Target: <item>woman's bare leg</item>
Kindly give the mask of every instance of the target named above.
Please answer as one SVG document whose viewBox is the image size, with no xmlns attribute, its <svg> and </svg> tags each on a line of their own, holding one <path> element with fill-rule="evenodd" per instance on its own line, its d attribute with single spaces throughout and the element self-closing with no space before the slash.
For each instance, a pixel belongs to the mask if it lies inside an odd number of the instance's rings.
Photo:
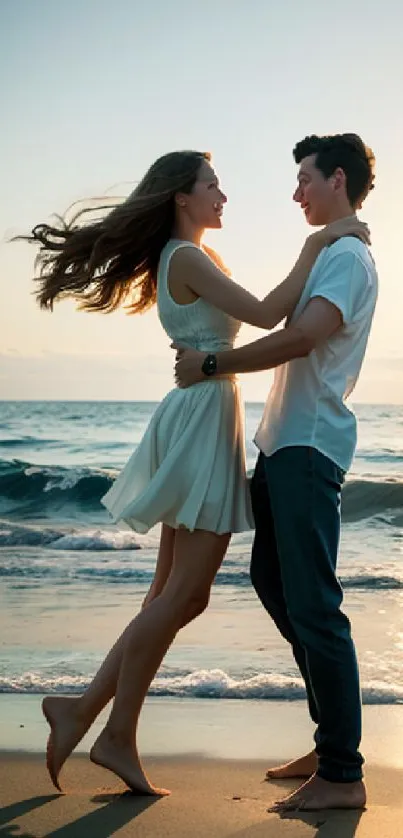
<svg viewBox="0 0 403 838">
<path fill-rule="evenodd" d="M 139 716 L 148 689 L 166 653 L 187 616 L 191 613 L 201 613 L 208 604 L 211 586 L 227 549 L 230 536 L 201 531 L 190 532 L 180 529 L 175 536 L 174 559 L 170 576 L 161 594 L 148 605 L 133 621 L 127 634 L 114 702 L 108 722 L 92 748 L 91 759 L 115 773 L 134 791 L 140 794 L 158 794 L 162 791 L 155 789 L 147 779 L 141 766 L 135 741 Z"/>
<path fill-rule="evenodd" d="M 131 624 L 128 625 L 111 649 L 94 678 L 83 695 L 78 697 L 62 696 L 48 696 L 43 700 L 42 709 L 51 729 L 47 747 L 47 766 L 53 782 L 59 788 L 57 777 L 63 764 L 85 734 L 95 719 L 115 694 L 118 676 L 126 640 Z M 160 542 L 154 578 L 141 608 L 145 608 L 162 591 L 170 573 L 173 561 L 175 534 L 175 530 L 164 524 L 161 531 Z"/>
<path fill-rule="evenodd" d="M 142 605 L 143 608 L 157 596 L 161 593 L 170 574 L 173 561 L 175 536 L 176 530 L 163 523 L 161 531 L 160 541 L 156 567 L 154 577 L 147 594 Z"/>
</svg>

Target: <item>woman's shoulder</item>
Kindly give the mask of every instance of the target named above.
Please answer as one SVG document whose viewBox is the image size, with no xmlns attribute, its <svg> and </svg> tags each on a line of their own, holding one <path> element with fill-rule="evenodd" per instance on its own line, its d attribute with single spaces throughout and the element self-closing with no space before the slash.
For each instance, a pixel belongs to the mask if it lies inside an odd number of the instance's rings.
<svg viewBox="0 0 403 838">
<path fill-rule="evenodd" d="M 203 250 L 207 255 L 216 265 L 220 270 L 228 276 L 231 276 L 231 272 L 224 262 L 221 256 L 212 248 L 206 245 L 203 245 Z"/>
<path fill-rule="evenodd" d="M 189 241 L 172 240 L 173 244 L 171 252 L 172 261 L 176 266 L 187 267 L 197 266 L 202 267 L 207 267 L 213 263 L 221 272 L 230 277 L 231 273 L 218 253 L 212 248 L 206 245 L 199 246 Z"/>
</svg>

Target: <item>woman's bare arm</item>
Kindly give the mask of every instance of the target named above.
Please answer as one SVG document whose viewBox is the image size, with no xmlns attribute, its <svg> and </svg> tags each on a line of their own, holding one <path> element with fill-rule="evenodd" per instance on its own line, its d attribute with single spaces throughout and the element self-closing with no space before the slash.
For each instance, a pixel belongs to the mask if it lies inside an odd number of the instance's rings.
<svg viewBox="0 0 403 838">
<path fill-rule="evenodd" d="M 214 263 L 210 257 L 197 248 L 187 247 L 177 249 L 172 256 L 170 267 L 170 275 L 176 286 L 182 285 L 229 315 L 243 322 L 265 329 L 272 329 L 286 317 L 291 315 L 301 295 L 310 272 L 321 250 L 333 242 L 342 235 L 359 235 L 364 239 L 368 240 L 367 226 L 354 217 L 335 223 L 308 237 L 294 266 L 288 276 L 267 295 L 262 301 L 231 279 Z"/>
</svg>

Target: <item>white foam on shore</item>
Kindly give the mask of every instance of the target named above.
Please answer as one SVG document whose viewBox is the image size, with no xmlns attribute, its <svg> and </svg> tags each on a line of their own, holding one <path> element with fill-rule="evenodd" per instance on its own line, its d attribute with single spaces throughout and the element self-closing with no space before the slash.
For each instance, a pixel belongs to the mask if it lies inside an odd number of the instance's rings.
<svg viewBox="0 0 403 838">
<path fill-rule="evenodd" d="M 284 700 L 290 702 L 298 701 L 305 697 L 305 690 L 302 680 L 278 673 L 258 674 L 251 677 L 238 679 L 229 675 L 221 669 L 201 669 L 186 674 L 166 675 L 157 675 L 150 688 L 149 695 L 154 697 L 219 700 L 270 701 Z M 0 678 L 0 693 L 33 694 L 51 693 L 56 694 L 81 694 L 88 685 L 89 679 L 79 675 L 64 674 L 59 676 L 34 672 L 27 672 L 20 676 L 8 676 Z M 390 683 L 379 681 L 371 681 L 363 684 L 362 699 L 364 704 L 375 705 L 403 705 L 403 687 Z"/>
</svg>

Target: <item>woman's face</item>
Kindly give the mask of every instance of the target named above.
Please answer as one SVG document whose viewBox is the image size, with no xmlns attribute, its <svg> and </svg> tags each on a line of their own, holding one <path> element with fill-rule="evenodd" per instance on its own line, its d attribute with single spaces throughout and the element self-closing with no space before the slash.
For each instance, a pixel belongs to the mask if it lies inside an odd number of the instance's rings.
<svg viewBox="0 0 403 838">
<path fill-rule="evenodd" d="M 227 202 L 227 198 L 220 187 L 217 175 L 213 167 L 207 160 L 203 160 L 200 166 L 197 178 L 190 194 L 178 193 L 177 198 L 177 203 L 182 210 L 187 214 L 192 223 L 198 228 L 211 228 L 216 229 L 222 227 L 222 216 L 224 204 Z"/>
</svg>

